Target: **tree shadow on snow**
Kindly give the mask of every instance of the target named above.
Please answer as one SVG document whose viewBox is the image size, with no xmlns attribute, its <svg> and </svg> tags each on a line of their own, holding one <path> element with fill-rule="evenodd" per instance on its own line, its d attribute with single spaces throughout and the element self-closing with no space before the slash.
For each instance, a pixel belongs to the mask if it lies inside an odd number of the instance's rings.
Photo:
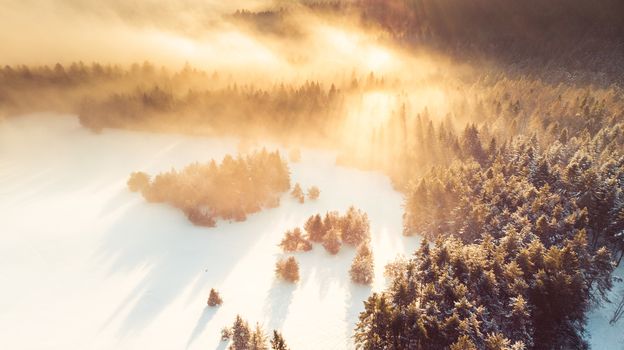
<svg viewBox="0 0 624 350">
<path fill-rule="evenodd" d="M 219 308 L 206 306 L 202 312 L 187 342 L 186 347 L 188 349 L 196 339 L 204 330 L 207 325 L 217 312 Z"/>
<path fill-rule="evenodd" d="M 359 315 L 363 308 L 363 302 L 368 299 L 371 294 L 372 290 L 371 286 L 351 283 L 349 289 L 349 295 L 347 299 L 347 306 L 346 315 L 347 327 L 346 334 L 353 334 L 356 325 L 359 319 Z M 349 341 L 347 346 L 351 346 L 353 338 L 349 337 Z"/>
<path fill-rule="evenodd" d="M 164 204 L 151 204 L 139 201 L 120 209 L 115 222 L 108 228 L 95 257 L 99 264 L 107 264 L 111 275 L 127 272 L 146 271 L 133 289 L 111 314 L 101 328 L 106 328 L 122 314 L 127 314 L 118 330 L 122 337 L 141 330 L 154 319 L 194 281 L 191 291 L 192 297 L 209 286 L 218 286 L 225 280 L 239 260 L 243 258 L 259 239 L 272 230 L 275 219 L 268 210 L 249 216 L 246 222 L 232 223 L 218 220 L 216 228 L 197 227 L 191 224 L 181 211 Z M 198 325 L 205 327 L 210 320 L 206 314 L 199 318 Z"/>
<path fill-rule="evenodd" d="M 215 350 L 224 350 L 226 349 L 229 342 L 230 341 L 221 341 L 217 347 L 216 346 Z"/>
<path fill-rule="evenodd" d="M 303 255 L 299 258 L 302 268 L 302 279 L 306 284 L 312 281 L 317 281 L 314 284 L 318 285 L 318 291 L 321 299 L 325 299 L 332 284 L 337 283 L 341 286 L 349 280 L 349 271 L 352 260 L 355 255 L 355 251 L 352 247 L 342 246 L 338 254 L 334 255 L 328 254 L 321 244 L 315 244 L 312 252 Z"/>
<path fill-rule="evenodd" d="M 268 329 L 280 329 L 282 326 L 288 314 L 288 310 L 292 301 L 294 291 L 298 288 L 295 284 L 282 281 L 278 279 L 275 279 L 270 289 L 267 297 L 265 301 L 264 312 L 269 318 Z"/>
</svg>

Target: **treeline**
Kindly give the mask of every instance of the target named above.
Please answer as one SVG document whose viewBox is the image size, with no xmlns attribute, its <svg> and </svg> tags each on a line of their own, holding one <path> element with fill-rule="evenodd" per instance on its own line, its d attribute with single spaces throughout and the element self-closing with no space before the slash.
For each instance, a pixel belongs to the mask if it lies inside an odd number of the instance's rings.
<svg viewBox="0 0 624 350">
<path fill-rule="evenodd" d="M 605 126 L 614 125 L 622 120 L 624 113 L 624 91 L 621 86 L 615 85 L 605 88 L 587 86 L 579 87 L 567 84 L 552 85 L 538 79 L 512 78 L 507 74 L 501 72 L 470 83 L 442 77 L 436 82 L 431 82 L 436 87 L 441 86 L 446 95 L 444 108 L 418 108 L 411 106 L 409 98 L 398 99 L 394 110 L 385 122 L 371 129 L 365 141 L 369 147 L 354 146 L 350 148 L 347 144 L 340 161 L 373 169 L 382 169 L 388 174 L 399 189 L 403 189 L 410 181 L 423 175 L 432 166 L 447 167 L 457 160 L 474 159 L 482 164 L 491 161 L 500 146 L 518 135 L 536 136 L 539 148 L 550 145 L 564 134 L 568 137 L 584 133 L 594 136 Z"/>
<path fill-rule="evenodd" d="M 221 334 L 221 340 L 225 342 L 231 341 L 230 350 L 269 350 L 269 343 L 272 350 L 287 350 L 289 349 L 281 333 L 277 330 L 273 330 L 272 335 L 270 339 L 260 324 L 257 322 L 255 327 L 251 328 L 248 323 L 239 315 L 237 315 L 232 326 L 223 328 Z"/>
<path fill-rule="evenodd" d="M 592 137 L 589 131 L 571 137 L 564 128 L 558 139 L 546 147 L 541 147 L 536 137 L 517 137 L 508 143 L 485 152 L 475 136 L 472 148 L 477 149 L 466 162 L 454 164 L 447 168 L 434 168 L 417 183 L 412 184 L 406 197 L 404 220 L 404 233 L 410 235 L 416 233 L 431 237 L 448 234 L 457 236 L 466 242 L 473 242 L 488 233 L 499 239 L 509 227 L 533 232 L 548 247 L 559 244 L 573 235 L 575 230 L 583 229 L 587 231 L 591 249 L 595 250 L 604 245 L 611 249 L 618 264 L 624 255 L 624 154 L 624 124 L 620 123 L 610 127 L 606 126 Z"/>
<path fill-rule="evenodd" d="M 435 155 L 423 176 L 406 168 L 404 234 L 419 234 L 436 241 L 434 248 L 425 243 L 414 259 L 394 264 L 389 289 L 368 299 L 357 330 L 356 342 L 365 349 L 389 348 L 516 349 L 587 348 L 584 336 L 587 312 L 593 303 L 603 300 L 612 283 L 611 271 L 624 257 L 624 127 L 618 93 L 607 99 L 598 99 L 590 94 L 573 99 L 557 97 L 550 103 L 532 107 L 511 99 L 499 115 L 487 112 L 478 126 L 469 123 L 461 134 L 448 130 L 442 121 L 436 128 L 434 122 L 419 123 L 410 142 L 417 142 Z M 550 109 L 552 114 L 534 112 Z M 552 95 L 548 88 L 543 93 Z"/>
<path fill-rule="evenodd" d="M 106 64 L 95 62 L 88 64 L 81 62 L 74 62 L 67 65 L 57 63 L 53 65 L 29 66 L 24 65 L 0 67 L 0 112 L 6 115 L 46 111 L 64 112 L 78 114 L 83 101 L 100 100 L 114 93 L 119 93 L 136 89 L 143 89 L 147 86 L 165 86 L 183 91 L 203 85 L 219 86 L 227 81 L 214 72 L 212 74 L 186 66 L 182 69 L 177 71 L 171 71 L 162 67 L 158 67 L 148 62 L 136 63 L 129 66 Z"/>
<path fill-rule="evenodd" d="M 227 154 L 219 165 L 213 160 L 207 164 L 196 163 L 189 165 L 179 172 L 175 170 L 158 174 L 152 180 L 147 174 L 140 172 L 133 173 L 127 183 L 131 191 L 140 191 L 146 200 L 152 202 L 164 202 L 182 210 L 193 223 L 204 226 L 215 226 L 217 218 L 240 221 L 245 220 L 247 215 L 260 211 L 262 208 L 279 206 L 280 194 L 290 189 L 290 177 L 289 168 L 278 152 L 268 152 L 264 149 L 251 155 L 234 158 Z"/>
<path fill-rule="evenodd" d="M 623 82 L 624 74 L 621 63 L 624 59 L 622 40 L 624 36 L 624 24 L 621 20 L 621 15 L 624 11 L 624 3 L 618 0 L 603 0 L 590 3 L 584 0 L 536 0 L 526 1 L 504 0 L 478 0 L 474 1 L 452 0 L 391 0 L 387 1 L 367 0 L 356 0 L 355 4 L 364 22 L 381 26 L 397 41 L 419 47 L 431 47 L 453 55 L 461 59 L 476 59 L 491 58 L 502 63 L 526 67 L 525 73 L 547 72 L 562 67 L 569 71 L 590 71 L 603 74 L 612 82 Z"/>
<path fill-rule="evenodd" d="M 574 235 L 557 246 L 546 247 L 537 235 L 527 230 L 519 231 L 510 227 L 500 240 L 485 235 L 479 243 L 465 244 L 453 238 L 439 239 L 432 245 L 425 239 L 412 259 L 394 265 L 388 273 L 391 278 L 390 287 L 385 292 L 372 295 L 365 303 L 365 309 L 360 315 L 355 334 L 356 345 L 362 349 L 450 349 L 454 350 L 587 349 L 587 344 L 583 337 L 587 314 L 593 297 L 601 297 L 611 286 L 611 273 L 613 268 L 608 250 L 603 248 L 595 252 L 588 246 L 585 230 L 576 230 Z"/>
<path fill-rule="evenodd" d="M 504 40 L 509 40 L 528 45 L 532 39 L 536 45 L 554 37 L 564 41 L 581 38 L 585 35 L 590 35 L 594 38 L 601 36 L 617 40 L 624 32 L 624 28 L 620 15 L 624 10 L 624 5 L 618 0 L 604 0 L 591 4 L 581 0 L 535 0 L 520 2 L 509 0 L 496 1 L 492 0 L 477 0 L 468 2 L 459 0 L 436 1 L 430 0 L 391 0 L 387 1 L 365 0 L 357 0 L 355 5 L 362 9 L 363 16 L 380 24 L 398 37 L 413 40 L 433 40 L 438 43 L 455 43 L 462 42 L 468 45 L 496 44 Z"/>
</svg>

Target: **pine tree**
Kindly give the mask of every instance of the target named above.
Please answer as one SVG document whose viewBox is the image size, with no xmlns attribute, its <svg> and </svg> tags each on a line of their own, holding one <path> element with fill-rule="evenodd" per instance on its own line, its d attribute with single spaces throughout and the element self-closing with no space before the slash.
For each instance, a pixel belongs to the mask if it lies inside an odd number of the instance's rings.
<svg viewBox="0 0 624 350">
<path fill-rule="evenodd" d="M 385 294 L 381 294 L 373 293 L 364 303 L 364 311 L 359 316 L 359 321 L 356 326 L 354 338 L 358 349 L 371 350 L 397 348 L 390 338 L 390 329 L 393 319 L 393 311 L 389 303 Z"/>
<path fill-rule="evenodd" d="M 528 304 L 522 295 L 518 295 L 517 297 L 513 297 L 510 302 L 511 310 L 508 315 L 509 321 L 509 326 L 508 333 L 512 341 L 519 341 L 524 343 L 528 348 L 532 348 L 534 344 L 532 343 L 533 335 L 531 315 L 528 308 Z"/>
<path fill-rule="evenodd" d="M 373 256 L 368 244 L 364 243 L 359 247 L 356 255 L 353 260 L 350 271 L 351 280 L 355 283 L 363 284 L 367 285 L 372 283 L 374 277 L 374 273 Z"/>
<path fill-rule="evenodd" d="M 250 331 L 248 323 L 241 318 L 240 315 L 237 315 L 234 323 L 232 329 L 232 343 L 231 348 L 234 350 L 250 350 L 251 331 Z"/>
<path fill-rule="evenodd" d="M 249 346 L 249 350 L 269 350 L 267 343 L 268 339 L 262 328 L 258 322 L 255 328 L 251 335 Z"/>
<path fill-rule="evenodd" d="M 485 341 L 487 350 L 511 350 L 510 346 L 511 344 L 510 340 L 506 338 L 503 334 L 499 333 L 494 333 L 488 335 Z"/>
<path fill-rule="evenodd" d="M 461 337 L 458 340 L 450 346 L 450 350 L 477 350 L 477 348 L 473 341 L 471 340 L 469 336 L 465 335 Z"/>
<path fill-rule="evenodd" d="M 273 350 L 288 350 L 288 348 L 283 337 L 279 331 L 275 330 L 273 332 L 273 337 L 271 341 L 271 345 Z"/>
<path fill-rule="evenodd" d="M 298 184 L 300 183 L 296 183 L 292 191 L 291 192 L 292 197 L 296 199 L 302 204 L 304 203 L 305 199 L 305 197 L 300 185 Z"/>
<path fill-rule="evenodd" d="M 324 226 L 320 214 L 315 215 L 310 217 L 306 222 L 304 226 L 308 239 L 313 242 L 322 242 L 323 237 L 325 234 Z"/>
<path fill-rule="evenodd" d="M 312 249 L 312 245 L 308 239 L 304 238 L 300 228 L 296 228 L 292 231 L 287 231 L 284 238 L 282 240 L 279 245 L 283 250 L 285 252 L 308 251 Z"/>
<path fill-rule="evenodd" d="M 356 210 L 352 205 L 349 209 L 346 214 L 341 220 L 341 238 L 344 243 L 352 246 L 356 246 L 370 238 L 370 234 L 369 223 L 367 214 L 362 212 L 361 210 Z"/>
<path fill-rule="evenodd" d="M 323 238 L 322 244 L 326 251 L 335 256 L 339 251 L 341 247 L 340 232 L 337 228 L 332 228 L 327 232 Z"/>
<path fill-rule="evenodd" d="M 307 193 L 310 200 L 314 200 L 318 199 L 320 195 L 320 191 L 318 187 L 317 186 L 313 186 L 309 188 Z"/>
<path fill-rule="evenodd" d="M 281 278 L 289 282 L 297 282 L 299 279 L 299 267 L 297 262 L 294 257 L 290 256 L 290 257 L 279 260 L 276 264 L 276 275 Z"/>
<path fill-rule="evenodd" d="M 223 301 L 220 296 L 218 292 L 214 289 L 211 289 L 210 292 L 209 297 L 207 301 L 208 306 L 212 307 L 219 306 L 223 303 Z"/>
</svg>

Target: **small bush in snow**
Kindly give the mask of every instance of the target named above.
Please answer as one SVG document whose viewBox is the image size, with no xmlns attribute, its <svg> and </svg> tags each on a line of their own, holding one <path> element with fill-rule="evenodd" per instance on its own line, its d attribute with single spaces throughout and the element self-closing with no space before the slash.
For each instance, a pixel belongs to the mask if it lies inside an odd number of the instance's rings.
<svg viewBox="0 0 624 350">
<path fill-rule="evenodd" d="M 149 186 L 150 180 L 150 176 L 143 172 L 133 172 L 130 176 L 129 180 L 127 181 L 127 185 L 130 191 L 134 192 L 138 192 L 142 191 Z"/>
<path fill-rule="evenodd" d="M 276 264 L 276 275 L 281 278 L 289 282 L 297 282 L 299 279 L 299 266 L 295 258 L 291 256 L 287 258 L 279 260 Z"/>
<path fill-rule="evenodd" d="M 309 188 L 307 193 L 310 200 L 314 200 L 318 199 L 320 195 L 320 191 L 318 187 L 317 186 L 313 186 Z"/>
<path fill-rule="evenodd" d="M 297 182 L 294 187 L 291 193 L 292 197 L 296 199 L 302 204 L 305 202 L 305 197 L 300 185 Z"/>
<path fill-rule="evenodd" d="M 215 289 L 211 289 L 210 292 L 209 297 L 207 302 L 208 306 L 213 307 L 221 305 L 223 302 L 219 294 Z"/>
</svg>

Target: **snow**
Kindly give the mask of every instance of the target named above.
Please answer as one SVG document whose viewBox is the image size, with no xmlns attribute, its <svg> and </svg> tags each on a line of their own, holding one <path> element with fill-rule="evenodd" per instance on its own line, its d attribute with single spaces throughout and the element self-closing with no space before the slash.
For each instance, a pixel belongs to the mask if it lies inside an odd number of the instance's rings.
<svg viewBox="0 0 624 350">
<path fill-rule="evenodd" d="M 609 325 L 609 321 L 612 317 L 617 303 L 621 299 L 624 292 L 624 281 L 620 281 L 615 283 L 613 288 L 608 297 L 612 303 L 607 303 L 596 307 L 588 314 L 588 332 L 590 336 L 589 342 L 592 349 L 607 350 L 624 350 L 624 319 L 613 325 Z M 614 273 L 615 276 L 624 279 L 624 265 L 620 265 Z"/>
<path fill-rule="evenodd" d="M 0 121 L 0 302 L 0 348 L 39 349 L 225 349 L 226 344 L 219 341 L 221 328 L 232 323 L 237 313 L 252 323 L 259 322 L 267 329 L 280 328 L 292 349 L 352 349 L 352 331 L 364 301 L 372 291 L 384 288 L 383 266 L 399 254 L 410 255 L 418 245 L 418 239 L 401 237 L 402 196 L 393 190 L 388 179 L 379 173 L 360 171 L 335 165 L 335 154 L 327 151 L 303 149 L 301 163 L 290 164 L 293 184 L 300 181 L 303 189 L 315 184 L 322 190 L 318 201 L 300 204 L 284 194 L 280 207 L 252 215 L 243 223 L 218 222 L 217 228 L 194 227 L 180 211 L 163 204 L 147 204 L 140 195 L 128 191 L 125 184 L 130 172 L 139 170 L 154 173 L 236 153 L 238 140 L 229 138 L 206 138 L 112 130 L 96 135 L 81 127 L 75 117 L 39 114 Z M 330 210 L 343 212 L 352 204 L 367 212 L 371 221 L 372 244 L 375 260 L 375 282 L 372 288 L 352 284 L 347 273 L 355 250 L 344 247 L 337 256 L 331 256 L 316 244 L 312 252 L 296 254 L 300 265 L 301 280 L 295 285 L 277 281 L 274 276 L 274 263 L 282 255 L 277 245 L 286 230 L 302 225 L 309 215 Z M 206 308 L 207 293 L 213 287 L 219 290 L 225 303 L 219 308 Z"/>
</svg>

